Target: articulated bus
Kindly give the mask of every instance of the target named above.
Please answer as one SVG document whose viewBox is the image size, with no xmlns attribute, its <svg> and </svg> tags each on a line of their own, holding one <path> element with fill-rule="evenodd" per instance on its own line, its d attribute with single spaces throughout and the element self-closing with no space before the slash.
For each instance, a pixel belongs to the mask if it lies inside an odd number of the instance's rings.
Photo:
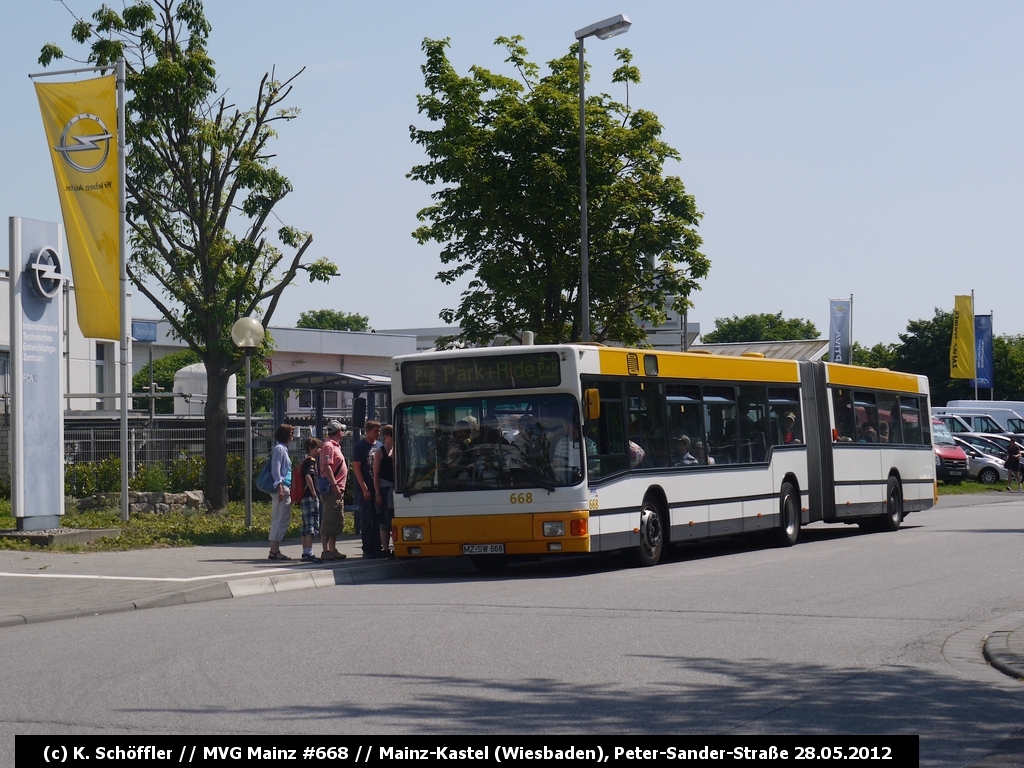
<svg viewBox="0 0 1024 768">
<path fill-rule="evenodd" d="M 896 531 L 907 513 L 927 509 L 937 501 L 927 378 L 921 376 L 830 363 L 602 347 L 595 345 L 542 345 L 435 352 L 394 358 L 392 376 L 396 455 L 395 554 L 400 557 L 470 555 L 479 568 L 502 567 L 510 556 L 624 550 L 641 565 L 656 565 L 668 544 L 760 531 L 783 547 L 795 544 L 802 526 L 811 522 L 854 523 L 870 531 Z"/>
</svg>

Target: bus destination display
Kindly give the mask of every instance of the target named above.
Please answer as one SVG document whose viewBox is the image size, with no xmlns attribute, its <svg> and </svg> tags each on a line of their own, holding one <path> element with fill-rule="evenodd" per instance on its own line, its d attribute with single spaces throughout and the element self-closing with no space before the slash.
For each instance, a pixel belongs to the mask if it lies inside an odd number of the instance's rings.
<svg viewBox="0 0 1024 768">
<path fill-rule="evenodd" d="M 560 356 L 554 352 L 541 353 L 511 354 L 499 356 L 463 357 L 439 360 L 407 361 L 402 364 L 402 380 L 404 394 L 428 394 L 486 390 L 533 388 L 559 386 L 560 382 Z"/>
</svg>

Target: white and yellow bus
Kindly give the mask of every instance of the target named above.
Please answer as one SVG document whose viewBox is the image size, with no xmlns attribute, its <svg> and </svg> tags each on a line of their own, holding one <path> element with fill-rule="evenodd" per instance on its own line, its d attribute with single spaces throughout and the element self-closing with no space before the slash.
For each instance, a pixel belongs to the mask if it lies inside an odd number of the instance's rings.
<svg viewBox="0 0 1024 768">
<path fill-rule="evenodd" d="M 896 531 L 906 513 L 926 509 L 937 500 L 927 378 L 915 375 L 818 362 L 637 350 L 581 345 L 554 345 L 457 350 L 394 358 L 392 376 L 396 455 L 395 554 L 400 557 L 471 555 L 480 567 L 501 566 L 509 556 L 625 550 L 646 566 L 658 563 L 667 544 L 763 531 L 784 547 L 796 543 L 802 525 L 813 522 L 856 523 L 865 529 Z"/>
</svg>

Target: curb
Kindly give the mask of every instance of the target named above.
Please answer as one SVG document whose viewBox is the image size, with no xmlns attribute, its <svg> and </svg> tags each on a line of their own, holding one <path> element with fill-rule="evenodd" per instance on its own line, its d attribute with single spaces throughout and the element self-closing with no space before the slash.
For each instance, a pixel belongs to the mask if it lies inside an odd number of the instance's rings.
<svg viewBox="0 0 1024 768">
<path fill-rule="evenodd" d="M 1024 662 L 1015 654 L 1010 651 L 1008 641 L 1011 631 L 1004 630 L 1002 631 L 994 631 L 985 637 L 983 648 L 984 657 L 989 664 L 1004 674 L 1024 682 Z"/>
<path fill-rule="evenodd" d="M 144 609 L 196 603 L 224 599 L 307 589 L 360 584 L 402 578 L 472 570 L 474 566 L 465 558 L 446 557 L 402 562 L 374 562 L 365 566 L 353 564 L 330 569 L 322 569 L 268 576 L 247 577 L 219 582 L 122 603 L 81 610 L 8 616 L 0 617 L 0 628 L 110 614 Z"/>
</svg>

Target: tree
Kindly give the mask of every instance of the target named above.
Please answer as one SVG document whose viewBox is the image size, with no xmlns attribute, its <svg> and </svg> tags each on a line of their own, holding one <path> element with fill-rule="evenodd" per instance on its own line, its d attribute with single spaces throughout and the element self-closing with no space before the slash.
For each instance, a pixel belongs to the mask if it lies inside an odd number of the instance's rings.
<svg viewBox="0 0 1024 768">
<path fill-rule="evenodd" d="M 158 386 L 157 392 L 168 393 L 173 392 L 175 374 L 184 367 L 200 362 L 199 356 L 191 349 L 185 349 L 163 356 L 153 361 L 153 383 Z M 254 411 L 270 411 L 273 394 L 271 390 L 257 389 L 251 392 Z M 132 384 L 132 392 L 148 392 L 150 379 L 150 367 L 149 362 L 134 375 Z M 264 354 L 257 354 L 251 361 L 251 371 L 254 381 L 269 374 L 269 370 Z M 165 415 L 174 413 L 174 399 L 164 397 L 155 399 L 155 413 Z M 245 382 L 243 377 L 236 376 L 236 390 L 235 395 L 239 402 L 239 407 L 244 407 L 244 398 L 250 395 L 245 390 Z M 148 409 L 149 405 L 147 401 L 142 399 L 135 399 L 132 406 L 137 409 Z"/>
<path fill-rule="evenodd" d="M 714 330 L 702 335 L 702 343 L 728 343 L 817 339 L 820 335 L 816 327 L 811 321 L 802 319 L 784 319 L 781 311 L 776 314 L 767 313 L 746 315 L 742 317 L 735 315 L 731 318 L 716 318 Z"/>
<path fill-rule="evenodd" d="M 200 0 L 131 0 L 119 14 L 104 4 L 89 21 L 77 17 L 70 34 L 74 42 L 88 46 L 87 61 L 102 66 L 126 58 L 127 221 L 130 231 L 129 277 L 138 291 L 152 301 L 170 324 L 173 331 L 206 365 L 209 394 L 205 408 L 207 485 L 206 496 L 214 510 L 227 503 L 226 431 L 228 422 L 226 389 L 230 376 L 244 367 L 244 357 L 229 339 L 233 322 L 244 316 L 258 316 L 268 325 L 284 289 L 303 271 L 311 280 L 328 281 L 338 270 L 328 260 L 302 261 L 313 237 L 287 225 L 276 230 L 279 242 L 294 253 L 289 257 L 267 240 L 268 222 L 275 206 L 293 189 L 289 181 L 271 163 L 267 143 L 275 136 L 274 123 L 296 117 L 297 110 L 281 106 L 290 93 L 292 79 L 280 83 L 271 71 L 260 80 L 254 107 L 241 110 L 218 93 L 214 63 L 206 51 L 210 28 Z M 43 46 L 39 61 L 45 66 L 65 55 L 53 43 Z M 239 237 L 229 231 L 229 219 L 244 231 Z"/>
<path fill-rule="evenodd" d="M 370 330 L 369 317 L 354 313 L 350 313 L 329 309 L 302 311 L 296 324 L 296 328 L 364 332 Z"/>
<path fill-rule="evenodd" d="M 417 214 L 423 225 L 412 234 L 421 245 L 434 240 L 443 245 L 438 279 L 449 284 L 466 275 L 472 276 L 457 308 L 444 308 L 439 317 L 462 326 L 461 341 L 483 345 L 499 335 L 519 340 L 523 331 L 533 330 L 539 343 L 579 340 L 581 331 L 580 294 L 579 95 L 577 47 L 548 64 L 549 74 L 542 77 L 517 36 L 494 41 L 509 53 L 505 61 L 518 71 L 519 80 L 474 65 L 466 77 L 458 76 L 446 55 L 449 39 L 423 41 L 426 62 L 422 67 L 427 93 L 418 97 L 419 112 L 435 124 L 428 130 L 410 126 L 411 138 L 425 150 L 428 162 L 413 167 L 408 177 L 439 188 L 431 194 L 434 203 Z M 613 82 L 624 86 L 626 101 L 620 102 L 605 94 L 587 96 L 587 170 L 590 241 L 590 313 L 594 339 L 639 343 L 647 337 L 634 318 L 661 323 L 667 294 L 678 311 L 691 305 L 688 297 L 708 271 L 710 262 L 698 250 L 702 241 L 695 230 L 701 216 L 679 177 L 662 175 L 665 161 L 679 159 L 679 153 L 659 138 L 663 129 L 655 114 L 629 106 L 628 87 L 641 79 L 628 50 L 618 50 Z"/>
<path fill-rule="evenodd" d="M 878 343 L 868 349 L 857 342 L 853 342 L 852 361 L 854 365 L 875 368 L 893 368 L 895 360 L 897 345 Z"/>
<path fill-rule="evenodd" d="M 952 335 L 952 313 L 935 307 L 935 316 L 929 320 L 909 320 L 906 332 L 898 335 L 900 342 L 896 347 L 896 354 L 891 367 L 896 370 L 925 375 L 929 380 L 932 405 L 942 405 L 952 399 L 965 399 L 973 397 L 973 391 L 970 387 L 967 379 L 950 379 L 949 354 Z"/>
<path fill-rule="evenodd" d="M 184 349 L 161 357 L 153 361 L 152 365 L 153 373 L 153 383 L 159 387 L 158 392 L 173 393 L 174 376 L 181 368 L 200 362 L 198 355 L 192 349 Z M 136 373 L 132 381 L 133 392 L 148 392 L 150 380 L 150 365 L 148 363 Z M 173 400 L 169 398 L 160 398 L 155 401 L 155 413 L 160 414 L 170 414 L 174 412 Z M 139 409 L 148 409 L 148 402 L 138 399 L 133 402 L 133 407 Z"/>
</svg>

